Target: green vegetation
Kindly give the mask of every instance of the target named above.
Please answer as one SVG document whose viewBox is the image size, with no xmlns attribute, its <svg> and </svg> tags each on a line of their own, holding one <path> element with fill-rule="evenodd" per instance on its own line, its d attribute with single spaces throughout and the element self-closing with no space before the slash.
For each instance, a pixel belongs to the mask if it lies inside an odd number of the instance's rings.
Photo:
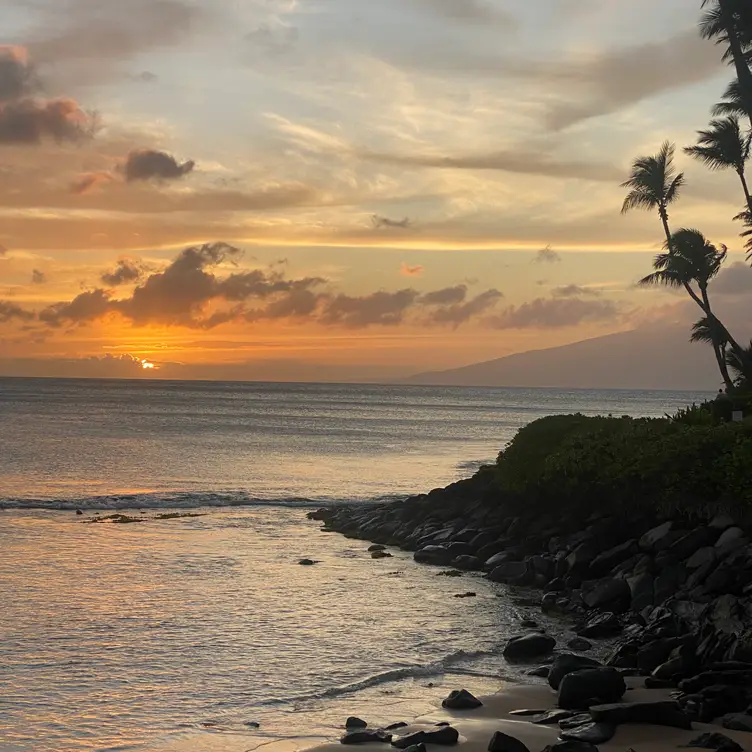
<svg viewBox="0 0 752 752">
<path fill-rule="evenodd" d="M 752 511 L 752 421 L 720 424 L 713 415 L 712 404 L 681 410 L 676 416 L 659 419 L 588 417 L 579 414 L 542 418 L 521 429 L 497 460 L 496 479 L 505 499 L 523 515 L 555 513 L 560 509 L 575 520 L 605 508 L 632 518 L 638 513 L 705 517 L 721 511 L 731 512 L 740 520 L 751 516 L 747 510 Z"/>
<path fill-rule="evenodd" d="M 748 348 L 740 345 L 713 311 L 709 293 L 710 283 L 720 271 L 726 259 L 727 249 L 724 245 L 715 246 L 698 230 L 686 228 L 671 232 L 668 209 L 677 200 L 685 184 L 684 173 L 677 173 L 674 163 L 675 145 L 666 140 L 656 155 L 639 157 L 633 163 L 630 175 L 622 185 L 629 190 L 622 206 L 622 214 L 634 209 L 656 210 L 660 218 L 665 236 L 665 252 L 654 258 L 654 272 L 641 280 L 642 285 L 661 285 L 684 289 L 704 314 L 694 327 L 690 341 L 711 344 L 724 383 L 729 393 L 749 390 L 752 379 L 752 342 Z M 741 233 L 750 252 L 747 260 L 752 260 L 752 199 L 747 178 L 747 164 L 751 156 L 752 132 L 742 125 L 741 120 L 752 122 L 752 6 L 748 0 L 703 0 L 700 32 L 703 37 L 713 40 L 724 48 L 723 59 L 733 65 L 737 76 L 726 89 L 723 100 L 712 109 L 714 117 L 707 129 L 698 131 L 697 144 L 685 148 L 684 152 L 712 170 L 733 170 L 739 178 L 744 199 L 743 210 L 733 218 L 742 221 L 746 229 Z"/>
</svg>

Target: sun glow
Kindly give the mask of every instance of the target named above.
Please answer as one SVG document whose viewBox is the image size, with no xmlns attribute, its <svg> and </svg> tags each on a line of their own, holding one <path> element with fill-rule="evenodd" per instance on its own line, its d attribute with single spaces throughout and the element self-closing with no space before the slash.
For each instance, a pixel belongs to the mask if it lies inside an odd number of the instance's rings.
<svg viewBox="0 0 752 752">
<path fill-rule="evenodd" d="M 142 369 L 146 370 L 155 369 L 155 364 L 145 359 L 141 359 L 141 365 Z"/>
</svg>

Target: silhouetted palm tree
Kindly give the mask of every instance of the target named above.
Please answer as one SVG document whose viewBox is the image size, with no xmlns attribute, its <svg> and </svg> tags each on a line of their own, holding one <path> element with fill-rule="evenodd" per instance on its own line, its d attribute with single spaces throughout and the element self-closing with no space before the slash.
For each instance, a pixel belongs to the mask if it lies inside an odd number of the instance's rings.
<svg viewBox="0 0 752 752">
<path fill-rule="evenodd" d="M 734 351 L 728 353 L 726 357 L 727 363 L 730 369 L 734 372 L 735 376 L 734 382 L 739 387 L 746 389 L 752 388 L 752 340 L 749 346 L 742 349 L 741 354 Z"/>
<path fill-rule="evenodd" d="M 684 183 L 684 174 L 676 172 L 673 160 L 675 145 L 666 140 L 656 155 L 638 158 L 633 162 L 630 178 L 620 185 L 630 190 L 622 205 L 622 214 L 637 208 L 650 210 L 657 209 L 663 225 L 669 249 L 672 237 L 668 221 L 668 206 L 675 201 Z"/>
<path fill-rule="evenodd" d="M 708 241 L 700 231 L 693 229 L 681 229 L 672 235 L 665 245 L 666 252 L 657 255 L 653 261 L 654 272 L 640 280 L 639 284 L 643 286 L 660 285 L 676 288 L 683 288 L 692 299 L 701 309 L 710 323 L 707 331 L 711 333 L 713 347 L 722 374 L 725 380 L 724 370 L 721 366 L 721 343 L 731 346 L 737 353 L 743 350 L 712 311 L 708 291 L 709 283 L 719 272 L 727 256 L 727 248 L 722 245 L 717 247 Z"/>
<path fill-rule="evenodd" d="M 716 117 L 731 116 L 743 117 L 752 119 L 752 96 L 747 96 L 740 86 L 738 79 L 734 79 L 728 86 L 723 95 L 723 100 L 714 106 L 711 111 L 712 115 Z"/>
<path fill-rule="evenodd" d="M 730 375 L 727 362 L 728 332 L 717 319 L 704 317 L 693 325 L 690 341 L 694 343 L 706 343 L 712 346 L 725 385 L 729 390 L 733 385 L 733 381 Z"/>
<path fill-rule="evenodd" d="M 748 251 L 747 260 L 752 262 L 752 212 L 749 210 L 745 210 L 733 218 L 735 220 L 743 222 L 746 229 L 740 233 L 741 237 L 746 238 L 745 246 Z"/>
<path fill-rule="evenodd" d="M 739 177 L 743 188 L 748 209 L 752 212 L 752 198 L 750 194 L 745 172 L 750 153 L 752 134 L 743 132 L 737 118 L 733 116 L 712 120 L 709 129 L 698 131 L 698 145 L 684 148 L 685 153 L 701 161 L 711 170 L 721 170 L 733 168 Z"/>
<path fill-rule="evenodd" d="M 700 31 L 704 38 L 713 39 L 719 44 L 727 44 L 727 49 L 723 59 L 733 61 L 741 89 L 747 99 L 752 98 L 752 72 L 749 67 L 747 53 L 751 40 L 749 30 L 750 19 L 749 0 L 703 0 L 702 7 L 708 9 L 701 18 Z"/>
</svg>

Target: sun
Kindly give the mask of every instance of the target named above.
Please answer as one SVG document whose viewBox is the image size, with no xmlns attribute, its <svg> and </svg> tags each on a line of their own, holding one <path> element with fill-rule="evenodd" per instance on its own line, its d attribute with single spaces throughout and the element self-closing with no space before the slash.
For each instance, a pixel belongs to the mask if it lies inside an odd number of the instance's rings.
<svg viewBox="0 0 752 752">
<path fill-rule="evenodd" d="M 155 369 L 155 364 L 145 359 L 141 359 L 141 365 L 142 369 L 147 370 Z"/>
</svg>

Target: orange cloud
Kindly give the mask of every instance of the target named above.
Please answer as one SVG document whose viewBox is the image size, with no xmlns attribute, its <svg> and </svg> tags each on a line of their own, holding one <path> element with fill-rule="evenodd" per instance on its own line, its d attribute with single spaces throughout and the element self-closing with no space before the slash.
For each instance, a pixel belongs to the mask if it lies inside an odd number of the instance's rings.
<svg viewBox="0 0 752 752">
<path fill-rule="evenodd" d="M 407 277 L 418 277 L 422 275 L 424 271 L 424 266 L 420 265 L 411 266 L 404 262 L 401 264 L 400 273 L 401 275 Z"/>
</svg>

